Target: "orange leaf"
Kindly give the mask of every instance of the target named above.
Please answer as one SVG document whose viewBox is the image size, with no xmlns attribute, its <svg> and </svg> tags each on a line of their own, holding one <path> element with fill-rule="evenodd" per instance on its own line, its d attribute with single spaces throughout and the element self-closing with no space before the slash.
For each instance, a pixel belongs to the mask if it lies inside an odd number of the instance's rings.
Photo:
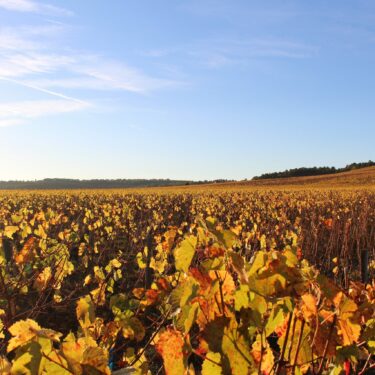
<svg viewBox="0 0 375 375">
<path fill-rule="evenodd" d="M 182 334 L 178 331 L 171 328 L 167 328 L 167 329 L 159 335 L 158 340 L 155 346 L 157 351 L 163 359 L 165 371 L 166 375 L 180 375 L 185 373 L 187 365 L 187 352 L 185 348 L 185 343 Z"/>
<path fill-rule="evenodd" d="M 29 262 L 35 258 L 36 254 L 36 238 L 34 237 L 30 237 L 26 242 L 23 247 L 21 251 L 16 255 L 15 256 L 15 261 L 18 265 L 22 265 Z"/>
</svg>

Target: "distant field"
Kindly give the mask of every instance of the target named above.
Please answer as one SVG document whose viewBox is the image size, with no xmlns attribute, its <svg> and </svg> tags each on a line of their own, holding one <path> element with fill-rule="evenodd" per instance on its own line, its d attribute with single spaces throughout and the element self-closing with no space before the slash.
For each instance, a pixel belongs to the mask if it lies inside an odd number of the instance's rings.
<svg viewBox="0 0 375 375">
<path fill-rule="evenodd" d="M 336 189 L 341 188 L 350 189 L 352 188 L 357 189 L 361 188 L 368 189 L 375 189 L 375 166 L 366 168 L 340 173 L 317 176 L 300 177 L 271 179 L 253 180 L 216 184 L 197 186 L 188 186 L 178 187 L 177 189 L 197 191 L 196 190 L 230 189 L 237 188 L 241 189 L 248 188 L 252 190 L 260 188 L 271 189 L 300 189 L 313 188 Z"/>
<path fill-rule="evenodd" d="M 242 182 L 238 183 L 241 185 L 256 186 L 292 185 L 308 185 L 330 187 L 342 186 L 345 187 L 352 185 L 375 186 L 375 167 L 369 167 L 346 172 L 317 176 L 286 178 L 271 179 Z"/>
<path fill-rule="evenodd" d="M 375 167 L 366 168 L 340 173 L 316 176 L 285 178 L 254 180 L 201 185 L 193 185 L 169 187 L 138 189 L 131 189 L 130 192 L 160 192 L 207 192 L 227 190 L 239 190 L 244 191 L 248 190 L 252 191 L 257 190 L 290 190 L 321 189 L 328 190 L 332 189 L 337 190 L 343 189 L 348 190 L 354 189 L 355 190 L 363 189 L 368 190 L 375 190 Z"/>
</svg>

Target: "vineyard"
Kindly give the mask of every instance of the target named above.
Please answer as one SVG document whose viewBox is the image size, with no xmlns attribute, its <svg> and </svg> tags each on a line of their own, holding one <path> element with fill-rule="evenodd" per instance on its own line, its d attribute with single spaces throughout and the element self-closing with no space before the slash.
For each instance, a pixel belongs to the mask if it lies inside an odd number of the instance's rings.
<svg viewBox="0 0 375 375">
<path fill-rule="evenodd" d="M 201 374 L 205 375 L 228 374 L 370 374 L 375 368 L 375 191 L 371 189 L 267 189 L 241 187 L 235 188 L 214 188 L 146 189 L 141 191 L 4 192 L 0 194 L 0 374 Z"/>
</svg>

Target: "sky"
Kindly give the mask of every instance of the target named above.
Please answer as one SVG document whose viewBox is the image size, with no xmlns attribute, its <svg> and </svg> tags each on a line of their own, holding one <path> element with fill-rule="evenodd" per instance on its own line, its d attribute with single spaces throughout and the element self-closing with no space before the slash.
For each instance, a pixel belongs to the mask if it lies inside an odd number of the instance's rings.
<svg viewBox="0 0 375 375">
<path fill-rule="evenodd" d="M 244 179 L 267 172 L 305 166 L 344 166 L 348 163 L 375 160 L 375 2 L 371 0 L 268 0 L 59 0 L 0 0 L 0 180 L 28 180 L 59 177 L 84 179 L 99 178 Z"/>
</svg>

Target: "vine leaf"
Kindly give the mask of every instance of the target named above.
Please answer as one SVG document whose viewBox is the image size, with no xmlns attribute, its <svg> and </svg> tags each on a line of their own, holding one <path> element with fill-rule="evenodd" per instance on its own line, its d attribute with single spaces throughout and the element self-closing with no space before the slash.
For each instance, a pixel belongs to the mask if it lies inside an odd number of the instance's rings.
<svg viewBox="0 0 375 375">
<path fill-rule="evenodd" d="M 40 292 L 41 292 L 47 288 L 52 277 L 51 267 L 46 267 L 43 271 L 39 273 L 39 274 L 36 278 L 33 285 L 35 289 L 36 289 Z"/>
<path fill-rule="evenodd" d="M 94 306 L 90 297 L 91 296 L 81 297 L 80 299 L 77 303 L 76 314 L 77 314 L 77 318 L 80 324 L 83 329 L 86 329 L 94 323 L 95 319 L 95 311 Z"/>
<path fill-rule="evenodd" d="M 13 235 L 18 231 L 19 227 L 17 226 L 6 226 L 4 230 L 4 235 L 9 238 L 12 239 L 13 239 Z"/>
<path fill-rule="evenodd" d="M 338 333 L 342 338 L 342 344 L 345 346 L 350 345 L 356 342 L 359 338 L 361 331 L 361 327 L 358 320 L 359 317 L 357 313 L 358 311 L 358 307 L 356 303 L 347 297 L 345 296 L 343 292 L 339 292 L 336 296 L 333 301 L 336 307 L 338 316 Z"/>
<path fill-rule="evenodd" d="M 217 364 L 221 364 L 221 357 L 220 353 L 212 352 L 208 352 L 202 366 L 202 375 L 221 375 L 223 374 L 222 369 L 223 368 Z"/>
<path fill-rule="evenodd" d="M 160 333 L 155 346 L 157 351 L 163 359 L 166 375 L 180 375 L 185 373 L 187 366 L 187 352 L 182 334 L 178 331 L 171 328 L 167 328 L 164 332 Z"/>
<path fill-rule="evenodd" d="M 270 374 L 274 366 L 274 356 L 272 350 L 269 345 L 267 341 L 262 338 L 261 335 L 258 335 L 256 340 L 252 346 L 251 352 L 254 359 L 256 363 L 258 368 L 261 361 L 260 367 L 262 374 Z"/>
<path fill-rule="evenodd" d="M 9 361 L 4 357 L 1 356 L 0 359 L 0 374 L 9 374 L 11 369 L 11 365 Z"/>
<path fill-rule="evenodd" d="M 120 321 L 120 325 L 122 329 L 123 335 L 126 338 L 130 339 L 134 339 L 139 342 L 143 339 L 145 334 L 145 330 L 142 324 L 139 319 L 133 316 L 134 317 L 127 318 Z"/>
<path fill-rule="evenodd" d="M 30 319 L 25 320 L 21 320 L 15 323 L 9 328 L 9 332 L 14 336 L 9 341 L 7 351 L 10 352 L 15 349 L 26 344 L 31 341 L 40 337 L 48 338 L 53 341 L 59 342 L 59 340 L 61 333 L 48 329 L 42 329 L 36 321 Z"/>
<path fill-rule="evenodd" d="M 22 265 L 31 261 L 35 258 L 36 254 L 36 242 L 37 242 L 35 237 L 30 237 L 23 246 L 23 247 L 19 253 L 15 255 L 15 261 L 18 265 Z"/>
<path fill-rule="evenodd" d="M 174 253 L 176 268 L 178 270 L 187 273 L 195 253 L 195 249 L 197 244 L 197 238 L 194 236 L 187 236 L 181 243 L 179 247 L 175 249 Z"/>
</svg>

